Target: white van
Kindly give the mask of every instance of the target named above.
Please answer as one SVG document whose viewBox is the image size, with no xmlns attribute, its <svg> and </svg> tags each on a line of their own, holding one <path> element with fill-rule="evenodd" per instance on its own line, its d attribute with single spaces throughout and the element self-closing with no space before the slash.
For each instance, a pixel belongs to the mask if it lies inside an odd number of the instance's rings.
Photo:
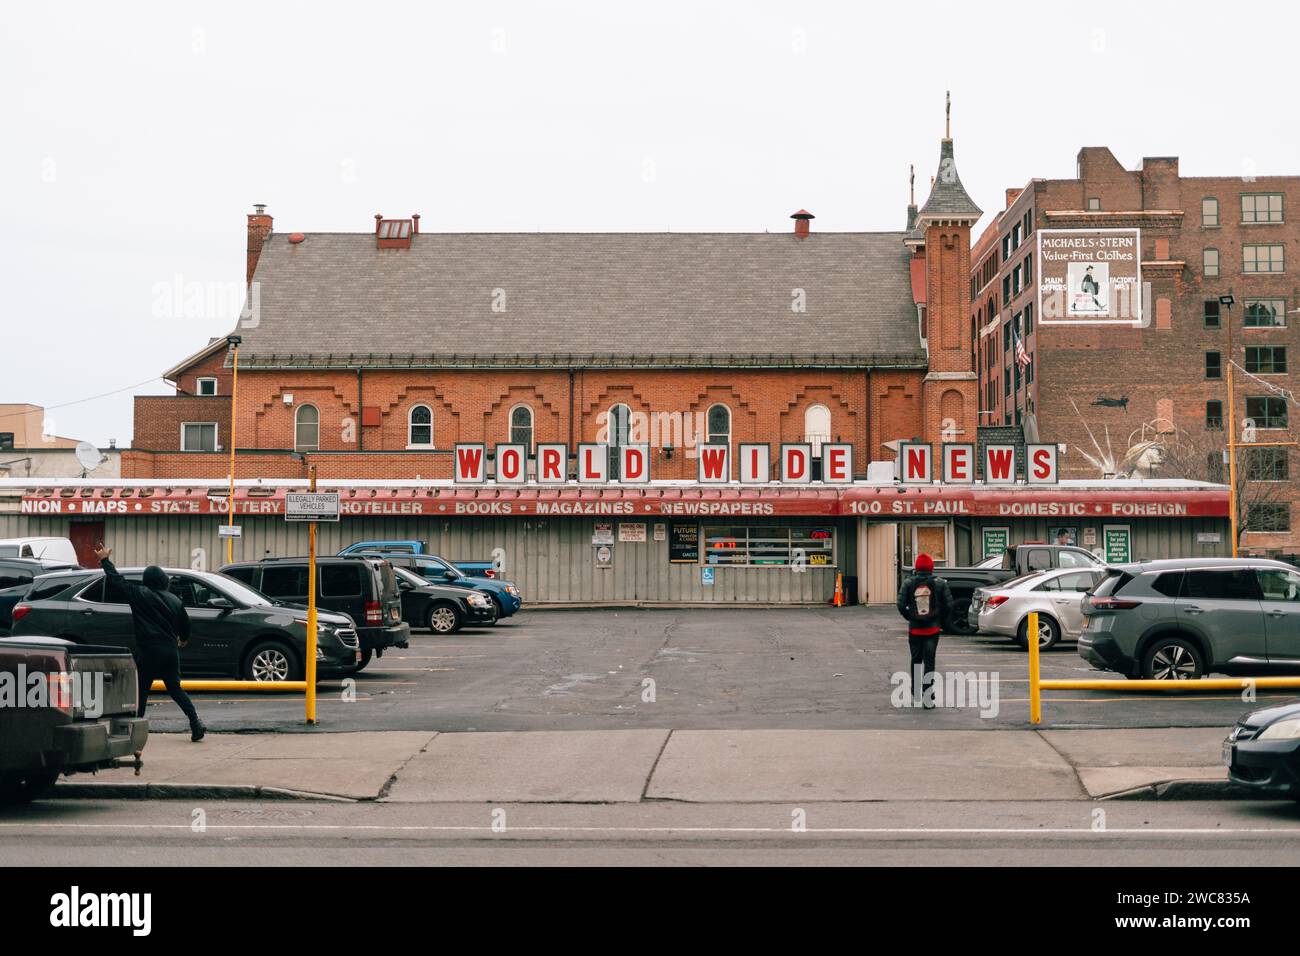
<svg viewBox="0 0 1300 956">
<path fill-rule="evenodd" d="M 13 557 L 36 558 L 46 561 L 78 565 L 78 560 L 75 549 L 70 539 L 59 537 L 25 537 L 21 538 L 0 539 L 0 557 Z"/>
</svg>

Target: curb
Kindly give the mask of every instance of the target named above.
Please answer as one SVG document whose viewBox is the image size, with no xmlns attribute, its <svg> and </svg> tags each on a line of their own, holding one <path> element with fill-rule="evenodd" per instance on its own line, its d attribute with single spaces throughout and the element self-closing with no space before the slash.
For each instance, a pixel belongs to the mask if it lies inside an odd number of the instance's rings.
<svg viewBox="0 0 1300 956">
<path fill-rule="evenodd" d="M 258 785 L 178 784 L 172 783 L 104 784 L 88 783 L 59 783 L 46 795 L 55 799 L 226 800 L 288 800 L 349 803 L 363 802 L 361 799 Z"/>
<path fill-rule="evenodd" d="M 1260 794 L 1252 789 L 1225 781 L 1184 779 L 1166 781 L 1099 796 L 1101 800 L 1273 800 L 1281 798 Z"/>
</svg>

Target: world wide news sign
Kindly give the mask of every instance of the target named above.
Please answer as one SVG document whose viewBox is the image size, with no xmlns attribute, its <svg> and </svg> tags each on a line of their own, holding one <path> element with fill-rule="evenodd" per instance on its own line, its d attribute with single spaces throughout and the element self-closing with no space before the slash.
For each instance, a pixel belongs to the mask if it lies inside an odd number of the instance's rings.
<svg viewBox="0 0 1300 956">
<path fill-rule="evenodd" d="M 810 484 L 813 480 L 813 463 L 818 458 L 811 443 L 785 443 L 780 446 L 777 472 L 774 476 L 771 446 L 765 443 L 740 443 L 734 452 L 727 443 L 702 443 L 696 446 L 698 483 L 703 484 L 730 484 L 736 466 L 740 484 Z M 601 485 L 617 479 L 621 484 L 641 484 L 651 482 L 651 452 L 649 444 L 610 445 L 606 443 L 578 443 L 573 469 L 578 485 Z M 535 468 L 530 474 L 528 448 L 523 444 L 502 444 L 495 445 L 495 472 L 491 479 L 498 485 L 564 484 L 569 481 L 569 449 L 565 443 L 538 443 Z M 458 484 L 483 484 L 489 480 L 487 445 L 480 443 L 459 443 L 454 446 L 454 481 Z M 853 446 L 848 443 L 821 443 L 822 484 L 851 485 L 854 472 Z"/>
<path fill-rule="evenodd" d="M 740 443 L 735 451 L 726 443 L 704 443 L 697 447 L 697 482 L 704 485 L 732 483 L 735 471 L 741 484 L 807 485 L 813 482 L 815 454 L 812 443 L 782 443 L 774 475 L 771 446 L 765 443 Z M 575 452 L 574 473 L 578 485 L 601 485 L 616 479 L 622 484 L 643 484 L 651 481 L 651 450 L 645 443 L 613 446 L 604 443 L 580 443 Z M 936 475 L 933 446 L 922 443 L 902 443 L 896 460 L 898 480 L 906 484 L 931 483 L 940 477 L 945 484 L 975 483 L 977 455 L 974 444 L 946 443 L 940 446 L 941 472 Z M 563 443 L 544 443 L 537 445 L 535 469 L 530 473 L 528 448 L 523 444 L 499 444 L 495 446 L 495 473 L 491 478 L 497 485 L 560 485 L 569 482 L 569 448 Z M 995 444 L 984 448 L 982 470 L 985 484 L 1015 484 L 1022 469 L 1028 484 L 1056 484 L 1058 479 L 1058 447 L 1054 444 L 1028 444 L 1024 468 L 1019 467 L 1016 445 Z M 468 486 L 489 482 L 487 445 L 480 443 L 461 443 L 454 446 L 454 482 Z M 821 443 L 821 484 L 847 485 L 853 482 L 854 466 L 853 446 L 847 443 Z"/>
</svg>

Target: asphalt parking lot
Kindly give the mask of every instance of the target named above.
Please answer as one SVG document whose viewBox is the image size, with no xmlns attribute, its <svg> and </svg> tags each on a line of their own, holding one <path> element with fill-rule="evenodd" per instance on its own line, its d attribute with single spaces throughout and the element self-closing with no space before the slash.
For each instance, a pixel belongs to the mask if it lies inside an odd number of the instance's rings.
<svg viewBox="0 0 1300 956">
<path fill-rule="evenodd" d="M 661 609 L 528 610 L 496 626 L 441 637 L 416 631 L 407 650 L 390 652 L 356 676 L 354 686 L 338 680 L 319 685 L 319 729 L 339 731 L 377 730 L 504 731 L 646 728 L 691 729 L 905 729 L 918 728 L 986 729 L 1028 726 L 1028 657 L 1002 638 L 944 636 L 939 649 L 938 670 L 980 675 L 988 694 L 996 674 L 996 709 L 971 698 L 966 706 L 924 711 L 897 705 L 891 677 L 908 666 L 905 626 L 892 608 L 691 608 Z M 1251 706 L 1232 693 L 1179 694 L 1056 691 L 1044 693 L 1044 728 L 1229 726 Z M 194 695 L 202 717 L 215 731 L 283 731 L 303 727 L 302 696 L 250 693 Z M 1078 657 L 1072 644 L 1063 644 L 1042 655 L 1043 678 L 1118 677 L 1096 671 Z M 157 731 L 181 731 L 185 721 L 163 693 L 152 698 L 149 715 Z M 1293 698 L 1294 693 L 1259 693 L 1260 703 Z"/>
</svg>

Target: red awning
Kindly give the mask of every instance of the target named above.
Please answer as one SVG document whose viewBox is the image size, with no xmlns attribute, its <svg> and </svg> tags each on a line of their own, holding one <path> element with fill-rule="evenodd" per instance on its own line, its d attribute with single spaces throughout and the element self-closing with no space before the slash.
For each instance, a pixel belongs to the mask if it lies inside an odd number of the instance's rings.
<svg viewBox="0 0 1300 956">
<path fill-rule="evenodd" d="M 890 485 L 856 485 L 840 487 L 716 487 L 692 485 L 661 487 L 544 487 L 332 488 L 322 481 L 320 491 L 339 490 L 343 517 L 382 516 L 425 517 L 484 516 L 656 518 L 687 517 L 847 516 L 891 520 L 940 516 L 1035 517 L 1090 519 L 1224 517 L 1229 513 L 1226 488 L 1145 488 L 1085 489 L 1067 486 L 1024 486 L 936 485 L 917 487 Z M 98 489 L 94 495 L 65 495 L 57 488 L 47 494 L 23 496 L 22 514 L 118 516 L 220 515 L 227 512 L 225 495 L 210 495 L 207 489 L 161 486 L 151 489 Z M 285 492 L 308 490 L 304 487 L 262 491 L 236 490 L 235 516 L 283 516 Z"/>
</svg>

